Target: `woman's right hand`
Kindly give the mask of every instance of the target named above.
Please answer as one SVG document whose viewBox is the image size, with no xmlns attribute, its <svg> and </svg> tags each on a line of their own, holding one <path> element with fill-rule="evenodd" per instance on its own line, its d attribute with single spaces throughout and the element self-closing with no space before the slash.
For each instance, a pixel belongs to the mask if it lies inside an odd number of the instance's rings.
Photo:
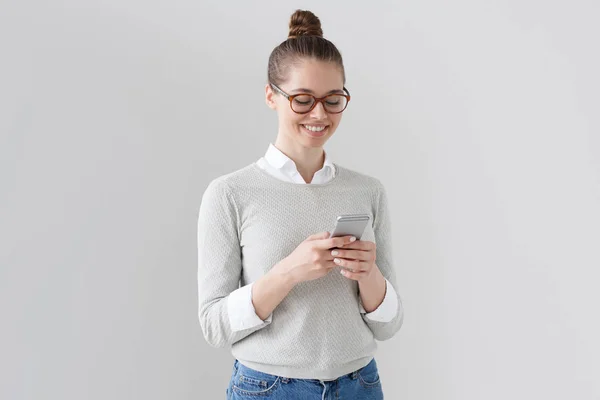
<svg viewBox="0 0 600 400">
<path fill-rule="evenodd" d="M 278 264 L 277 267 L 290 276 L 295 284 L 307 281 L 318 279 L 328 274 L 333 268 L 337 266 L 333 261 L 334 257 L 331 254 L 332 249 L 352 242 L 356 239 L 351 236 L 344 236 L 329 238 L 330 232 L 325 231 L 310 236 L 300 243 L 295 250 Z"/>
</svg>

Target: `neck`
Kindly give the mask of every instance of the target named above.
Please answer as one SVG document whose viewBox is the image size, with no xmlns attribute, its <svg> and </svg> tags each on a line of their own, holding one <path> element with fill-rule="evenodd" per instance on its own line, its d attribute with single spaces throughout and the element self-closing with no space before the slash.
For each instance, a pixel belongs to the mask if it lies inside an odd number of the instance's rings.
<svg viewBox="0 0 600 400">
<path fill-rule="evenodd" d="M 305 147 L 298 143 L 288 141 L 288 140 L 283 139 L 280 134 L 273 145 L 295 162 L 298 171 L 303 178 L 305 182 L 310 183 L 315 173 L 323 167 L 325 156 L 323 147 Z"/>
</svg>

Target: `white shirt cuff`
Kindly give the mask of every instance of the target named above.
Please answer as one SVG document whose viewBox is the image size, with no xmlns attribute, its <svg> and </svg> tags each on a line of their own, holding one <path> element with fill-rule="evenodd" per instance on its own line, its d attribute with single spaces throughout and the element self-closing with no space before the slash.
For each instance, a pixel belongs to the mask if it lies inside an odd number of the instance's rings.
<svg viewBox="0 0 600 400">
<path fill-rule="evenodd" d="M 361 314 L 365 314 L 367 318 L 373 321 L 382 322 L 390 322 L 396 315 L 398 311 L 398 300 L 396 292 L 390 283 L 386 278 L 386 293 L 383 301 L 378 308 L 370 313 L 366 313 L 366 312 L 359 297 L 359 306 Z"/>
<path fill-rule="evenodd" d="M 265 321 L 261 320 L 256 314 L 252 301 L 252 290 L 253 282 L 230 293 L 227 302 L 227 306 L 230 325 L 232 332 L 234 332 L 257 327 L 261 325 L 265 326 L 271 323 L 272 318 L 272 314 L 268 316 Z"/>
</svg>

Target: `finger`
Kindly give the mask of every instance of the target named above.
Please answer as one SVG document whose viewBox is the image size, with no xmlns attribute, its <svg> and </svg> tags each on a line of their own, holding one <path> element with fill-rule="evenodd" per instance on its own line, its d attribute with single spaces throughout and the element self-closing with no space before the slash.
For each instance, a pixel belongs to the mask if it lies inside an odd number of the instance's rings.
<svg viewBox="0 0 600 400">
<path fill-rule="evenodd" d="M 317 246 L 322 249 L 331 249 L 337 247 L 341 247 L 356 240 L 354 236 L 347 235 L 349 236 L 343 236 L 324 239 L 318 242 Z"/>
<path fill-rule="evenodd" d="M 326 261 L 322 263 L 323 268 L 329 272 L 338 266 L 337 264 L 336 264 L 332 261 Z"/>
<path fill-rule="evenodd" d="M 335 258 L 332 254 L 331 256 L 331 251 L 327 250 L 320 250 L 321 254 L 320 259 L 326 262 L 330 262 L 333 263 L 333 259 Z"/>
<path fill-rule="evenodd" d="M 367 273 L 363 271 L 359 272 L 351 272 L 343 269 L 339 272 L 346 278 L 358 281 L 363 279 L 364 278 L 365 278 Z"/>
<path fill-rule="evenodd" d="M 353 260 L 366 261 L 370 260 L 371 256 L 370 251 L 358 250 L 346 250 L 344 246 L 344 248 L 339 248 L 335 249 L 330 252 L 332 256 L 339 258 L 349 259 Z"/>
<path fill-rule="evenodd" d="M 338 267 L 338 265 L 332 261 L 328 261 L 326 267 L 329 270 L 333 269 L 337 267 Z"/>
<path fill-rule="evenodd" d="M 326 231 L 322 232 L 320 232 L 309 236 L 306 240 L 320 240 L 329 238 L 330 233 Z"/>
<path fill-rule="evenodd" d="M 368 241 L 357 240 L 353 242 L 345 245 L 342 247 L 345 249 L 366 250 L 370 250 L 375 249 L 375 245 L 374 242 Z"/>
<path fill-rule="evenodd" d="M 351 260 L 339 258 L 334 258 L 333 261 L 335 264 L 348 269 L 355 271 L 366 271 L 369 269 L 367 263 L 366 263 L 362 261 Z"/>
</svg>

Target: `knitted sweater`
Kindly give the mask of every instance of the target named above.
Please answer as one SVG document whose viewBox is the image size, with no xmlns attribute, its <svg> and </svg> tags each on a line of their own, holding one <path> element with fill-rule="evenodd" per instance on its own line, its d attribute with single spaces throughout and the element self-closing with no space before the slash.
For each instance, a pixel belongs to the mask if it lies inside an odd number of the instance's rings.
<svg viewBox="0 0 600 400">
<path fill-rule="evenodd" d="M 398 294 L 398 314 L 389 322 L 372 321 L 361 312 L 358 283 L 341 275 L 338 266 L 323 278 L 297 284 L 273 312 L 271 321 L 248 329 L 232 332 L 227 312 L 227 296 L 236 289 L 259 279 L 310 235 L 322 231 L 331 231 L 339 214 L 370 213 L 372 223 L 368 224 L 361 239 L 376 242 L 376 265 L 398 293 L 392 254 L 391 229 L 386 192 L 380 180 L 335 164 L 337 174 L 331 181 L 321 184 L 299 185 L 277 179 L 253 163 L 240 169 L 212 180 L 203 194 L 198 217 L 198 281 L 199 319 L 205 339 L 214 347 L 231 346 L 232 355 L 246 366 L 272 375 L 303 379 L 333 379 L 363 367 L 373 358 L 377 347 L 375 340 L 389 340 L 400 328 L 403 321 L 403 306 Z"/>
</svg>

